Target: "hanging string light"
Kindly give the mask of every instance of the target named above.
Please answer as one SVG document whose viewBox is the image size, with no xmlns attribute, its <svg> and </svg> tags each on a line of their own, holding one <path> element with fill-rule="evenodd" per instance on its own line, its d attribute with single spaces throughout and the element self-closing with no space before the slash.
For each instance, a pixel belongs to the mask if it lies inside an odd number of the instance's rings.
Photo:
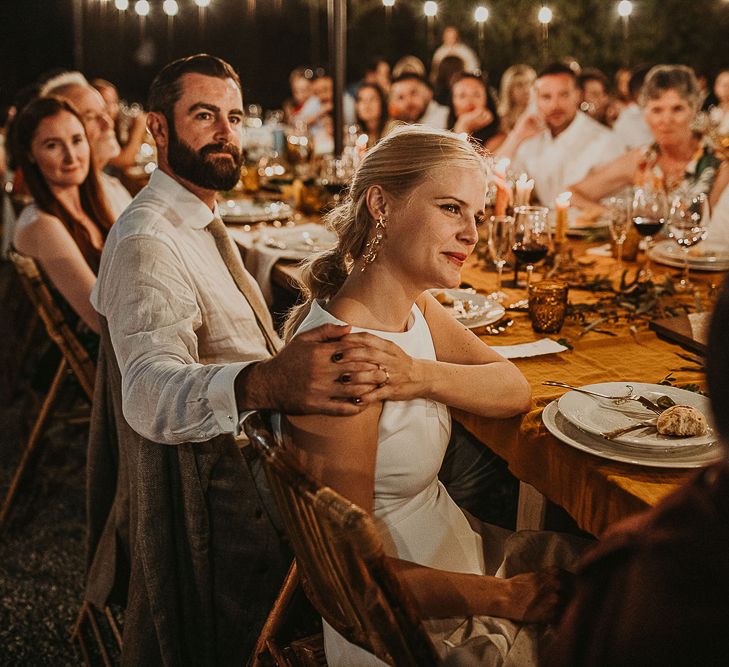
<svg viewBox="0 0 729 667">
<path fill-rule="evenodd" d="M 437 1 L 429 0 L 424 3 L 423 9 L 425 16 L 431 19 L 437 15 L 438 8 Z"/>
<path fill-rule="evenodd" d="M 126 11 L 129 7 L 129 0 L 115 0 L 114 4 L 115 4 L 116 9 L 120 11 Z"/>
<path fill-rule="evenodd" d="M 146 17 L 150 12 L 150 5 L 148 0 L 137 0 L 134 6 L 135 12 L 141 17 Z"/>
<path fill-rule="evenodd" d="M 538 13 L 537 18 L 542 27 L 542 39 L 543 59 L 546 63 L 548 53 L 549 25 L 553 18 L 553 11 L 547 6 L 543 4 Z"/>
<path fill-rule="evenodd" d="M 195 4 L 200 8 L 202 9 L 206 8 L 211 5 L 211 0 L 194 0 Z"/>
<path fill-rule="evenodd" d="M 484 23 L 488 20 L 489 16 L 489 11 L 487 7 L 483 6 L 477 6 L 474 12 L 474 18 L 478 25 L 478 36 L 480 44 L 481 49 L 483 50 L 483 44 L 485 37 Z"/>
<path fill-rule="evenodd" d="M 394 6 L 395 2 L 395 0 L 382 0 L 383 5 L 388 8 L 390 8 Z"/>
<path fill-rule="evenodd" d="M 176 0 L 164 0 L 163 5 L 163 10 L 166 15 L 170 17 L 173 17 L 177 15 L 179 11 L 179 6 Z"/>
<path fill-rule="evenodd" d="M 633 11 L 633 3 L 629 0 L 621 0 L 617 6 L 618 15 L 621 17 L 623 29 L 623 37 L 625 44 L 625 60 L 626 64 L 630 64 L 630 52 L 629 29 L 629 25 L 630 17 Z"/>
</svg>

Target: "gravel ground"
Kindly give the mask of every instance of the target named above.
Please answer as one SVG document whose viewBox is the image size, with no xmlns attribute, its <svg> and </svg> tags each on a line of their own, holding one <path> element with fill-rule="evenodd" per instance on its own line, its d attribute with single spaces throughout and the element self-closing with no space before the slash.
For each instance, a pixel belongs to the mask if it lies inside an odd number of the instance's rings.
<svg viewBox="0 0 729 667">
<path fill-rule="evenodd" d="M 66 424 L 56 418 L 47 425 L 43 454 L 29 479 L 21 490 L 5 530 L 0 539 L 0 662 L 3 666 L 18 665 L 78 665 L 82 662 L 71 643 L 70 634 L 82 597 L 84 553 L 84 478 L 86 426 Z M 25 298 L 14 281 L 11 267 L 3 262 L 0 266 L 0 338 L 4 343 L 0 349 L 0 490 L 3 498 L 42 395 L 26 382 L 12 380 L 19 361 L 17 357 L 27 320 L 22 312 Z M 39 352 L 47 345 L 45 333 L 39 330 L 20 376 L 39 375 L 50 362 L 40 360 Z M 74 390 L 66 390 L 61 410 L 83 406 L 83 401 L 73 401 Z"/>
</svg>

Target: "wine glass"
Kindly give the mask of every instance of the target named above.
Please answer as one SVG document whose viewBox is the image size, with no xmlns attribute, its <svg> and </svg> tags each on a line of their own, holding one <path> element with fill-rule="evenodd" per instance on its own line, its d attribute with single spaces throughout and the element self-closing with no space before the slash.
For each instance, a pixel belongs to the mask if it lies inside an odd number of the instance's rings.
<svg viewBox="0 0 729 667">
<path fill-rule="evenodd" d="M 630 222 L 628 211 L 628 203 L 625 198 L 617 197 L 611 197 L 607 203 L 607 212 L 610 234 L 616 246 L 617 254 L 617 263 L 618 275 L 622 275 L 622 268 L 623 246 L 628 233 Z"/>
<path fill-rule="evenodd" d="M 673 239 L 683 251 L 683 274 L 678 287 L 685 290 L 692 287 L 689 271 L 688 255 L 690 248 L 706 238 L 708 232 L 706 224 L 706 211 L 707 199 L 703 193 L 694 194 L 680 193 L 674 196 L 671 205 L 669 221 L 669 228 L 670 234 Z"/>
<path fill-rule="evenodd" d="M 645 280 L 651 279 L 653 275 L 650 262 L 650 254 L 653 236 L 661 231 L 668 217 L 668 202 L 665 192 L 658 190 L 649 191 L 643 188 L 637 188 L 631 201 L 630 214 L 633 224 L 638 233 L 645 238 L 646 244 L 645 255 L 646 259 L 642 272 Z"/>
<path fill-rule="evenodd" d="M 514 218 L 511 216 L 500 215 L 490 217 L 488 223 L 488 235 L 487 244 L 490 256 L 497 270 L 497 281 L 496 290 L 490 296 L 500 302 L 504 300 L 506 296 L 502 290 L 502 276 L 503 268 L 506 263 L 508 253 L 512 246 L 514 229 Z"/>
<path fill-rule="evenodd" d="M 540 206 L 517 206 L 514 210 L 515 217 L 512 250 L 517 260 L 515 264 L 515 284 L 517 283 L 518 269 L 519 264 L 526 264 L 527 277 L 526 286 L 528 291 L 535 264 L 545 258 L 552 246 L 550 227 L 547 220 L 548 208 Z"/>
</svg>

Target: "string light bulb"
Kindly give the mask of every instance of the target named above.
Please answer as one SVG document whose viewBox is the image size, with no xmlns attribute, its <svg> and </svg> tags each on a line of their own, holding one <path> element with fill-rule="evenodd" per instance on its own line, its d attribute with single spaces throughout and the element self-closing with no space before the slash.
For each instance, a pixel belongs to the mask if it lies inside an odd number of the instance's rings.
<svg viewBox="0 0 729 667">
<path fill-rule="evenodd" d="M 545 25 L 549 24 L 552 20 L 553 16 L 553 12 L 550 8 L 546 6 L 542 6 L 538 13 L 538 20 L 541 24 Z"/>
<path fill-rule="evenodd" d="M 126 11 L 129 7 L 129 0 L 115 0 L 115 6 L 117 10 L 122 11 Z"/>
<path fill-rule="evenodd" d="M 148 0 L 137 0 L 134 6 L 135 12 L 141 17 L 146 17 L 150 12 L 150 5 Z"/>
<path fill-rule="evenodd" d="M 211 4 L 211 0 L 194 0 L 196 5 L 201 8 L 205 8 L 209 6 Z"/>
<path fill-rule="evenodd" d="M 176 0 L 164 0 L 163 5 L 163 10 L 166 15 L 170 17 L 173 17 L 177 15 L 179 11 L 179 6 Z"/>
<path fill-rule="evenodd" d="M 478 6 L 475 10 L 474 15 L 475 21 L 479 23 L 483 23 L 487 21 L 489 17 L 489 11 L 487 7 L 483 6 Z"/>
<path fill-rule="evenodd" d="M 424 3 L 423 10 L 426 17 L 434 17 L 437 15 L 438 7 L 437 3 L 433 0 L 429 0 Z"/>
<path fill-rule="evenodd" d="M 617 9 L 619 16 L 625 18 L 629 17 L 633 11 L 633 3 L 629 0 L 621 0 L 618 4 Z"/>
<path fill-rule="evenodd" d="M 395 0 L 382 0 L 383 5 L 386 7 L 393 7 L 395 3 Z"/>
</svg>

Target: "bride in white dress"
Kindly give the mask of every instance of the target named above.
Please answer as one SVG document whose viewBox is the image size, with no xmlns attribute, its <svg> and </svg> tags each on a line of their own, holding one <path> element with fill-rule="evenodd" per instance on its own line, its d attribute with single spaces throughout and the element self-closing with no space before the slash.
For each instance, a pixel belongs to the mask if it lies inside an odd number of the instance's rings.
<svg viewBox="0 0 729 667">
<path fill-rule="evenodd" d="M 464 646 L 484 664 L 528 665 L 537 662 L 538 624 L 553 620 L 563 600 L 563 576 L 554 568 L 530 571 L 545 564 L 571 562 L 574 556 L 570 543 L 550 533 L 512 533 L 470 518 L 452 501 L 437 477 L 450 435 L 449 405 L 488 417 L 508 418 L 527 411 L 530 405 L 530 389 L 521 372 L 454 319 L 426 290 L 459 286 L 461 267 L 476 245 L 488 183 L 484 159 L 470 143 L 451 133 L 412 126 L 395 130 L 367 153 L 354 177 L 349 198 L 330 214 L 328 221 L 339 237 L 338 247 L 313 259 L 304 273 L 309 299 L 288 321 L 289 336 L 327 322 L 352 324 L 354 332 L 366 332 L 381 340 L 382 361 L 376 381 L 384 381 L 380 388 L 360 398 L 365 410 L 353 417 L 287 416 L 286 435 L 304 466 L 316 477 L 373 514 L 396 570 L 413 592 L 437 648 L 443 655 L 453 646 Z M 325 624 L 325 646 L 328 665 L 383 665 L 375 657 L 345 640 Z M 344 352 L 332 361 L 356 362 L 356 352 Z M 345 372 L 339 381 L 351 381 Z"/>
</svg>

